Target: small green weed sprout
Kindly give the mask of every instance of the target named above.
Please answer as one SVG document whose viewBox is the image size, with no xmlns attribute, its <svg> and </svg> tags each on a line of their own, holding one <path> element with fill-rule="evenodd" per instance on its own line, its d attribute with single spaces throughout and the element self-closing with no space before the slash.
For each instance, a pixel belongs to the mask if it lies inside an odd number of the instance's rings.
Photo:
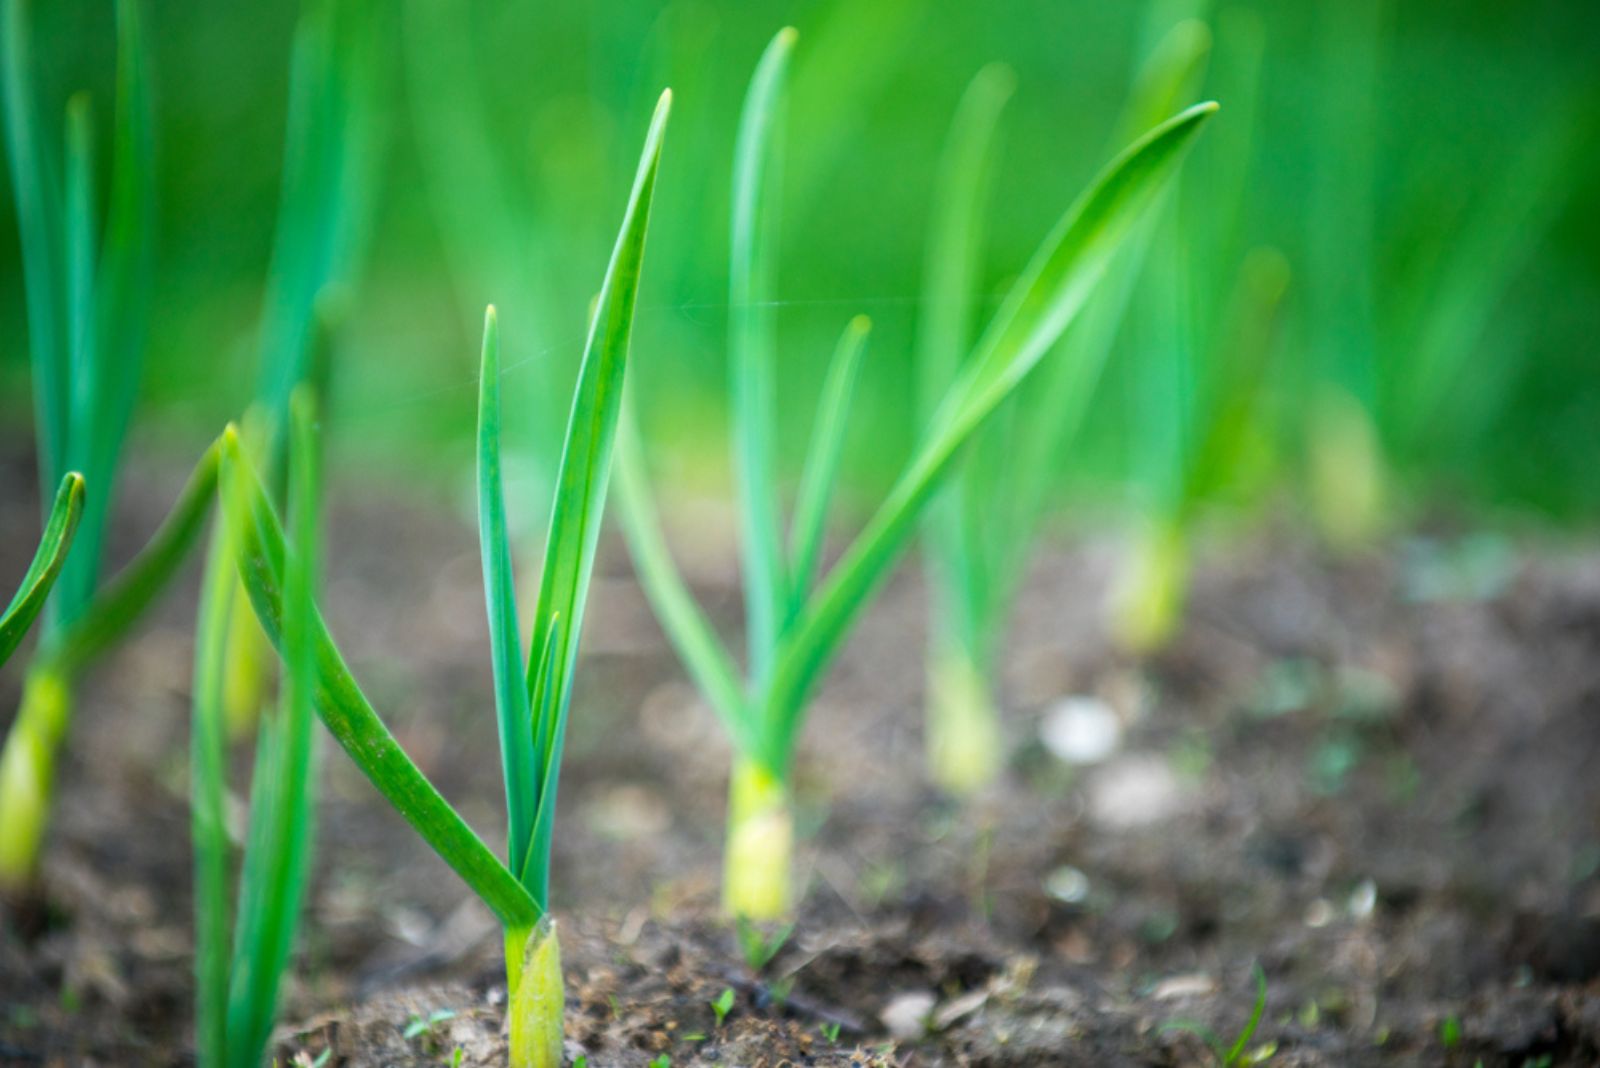
<svg viewBox="0 0 1600 1068">
<path fill-rule="evenodd" d="M 736 997 L 735 991 L 730 987 L 723 990 L 710 1004 L 714 1014 L 716 1026 L 720 1028 L 735 1003 Z"/>
<path fill-rule="evenodd" d="M 480 531 L 509 831 L 508 859 L 503 864 L 437 791 L 395 741 L 352 677 L 324 624 L 314 615 L 315 708 L 334 737 L 389 802 L 494 912 L 504 928 L 511 1063 L 515 1068 L 557 1068 L 562 1062 L 563 981 L 556 925 L 549 911 L 549 871 L 558 779 L 582 620 L 604 504 L 648 222 L 670 99 L 664 92 L 652 119 L 618 238 L 596 304 L 569 417 L 533 624 L 531 654 L 522 657 L 500 469 L 500 363 L 498 323 L 492 307 L 485 318 L 478 416 L 478 488 Z M 283 657 L 289 654 L 284 582 L 294 560 L 262 483 L 232 428 L 224 435 L 223 496 L 230 545 L 257 617 Z"/>
<path fill-rule="evenodd" d="M 762 926 L 744 914 L 735 915 L 735 930 L 742 954 L 748 967 L 754 972 L 761 972 L 786 944 L 794 929 L 794 923 L 779 924 L 770 930 L 763 930 Z"/>
<path fill-rule="evenodd" d="M 1251 969 L 1256 988 L 1256 996 L 1250 1016 L 1232 1044 L 1225 1047 L 1215 1033 L 1203 1025 L 1190 1020 L 1175 1020 L 1162 1025 L 1161 1031 L 1180 1031 L 1193 1034 L 1202 1040 L 1212 1053 L 1219 1068 L 1231 1068 L 1262 1063 L 1276 1051 L 1275 1043 L 1254 1051 L 1247 1049 L 1265 1011 L 1267 995 L 1267 984 L 1263 969 L 1257 964 Z"/>
<path fill-rule="evenodd" d="M 222 602 L 204 595 L 197 630 L 191 746 L 191 819 L 195 861 L 196 1025 L 198 1061 L 205 1068 L 244 1068 L 260 1064 L 273 1027 L 280 981 L 291 954 L 311 864 L 314 801 L 313 696 L 317 681 L 314 602 L 317 562 L 319 477 L 315 402 L 309 387 L 301 387 L 291 401 L 288 490 L 293 539 L 283 567 L 282 632 L 284 671 L 278 710 L 261 720 L 250 790 L 250 820 L 234 909 L 229 908 L 230 844 L 225 824 L 227 755 L 222 666 L 230 642 Z M 220 568 L 232 574 L 230 556 L 218 552 L 207 563 L 209 581 Z"/>
<path fill-rule="evenodd" d="M 775 353 L 771 320 L 774 176 L 769 163 L 794 30 L 786 28 L 774 38 L 759 62 L 746 98 L 736 148 L 733 187 L 730 377 L 732 386 L 734 466 L 739 494 L 748 655 L 744 679 L 691 595 L 671 559 L 651 495 L 637 430 L 625 411 L 618 446 L 618 484 L 623 525 L 642 583 L 673 645 L 735 744 L 724 862 L 723 903 L 728 913 L 754 920 L 778 919 L 790 911 L 790 867 L 794 833 L 790 789 L 792 759 L 810 694 L 858 616 L 912 539 L 923 510 L 973 434 L 1009 398 L 1074 319 L 1120 245 L 1157 197 L 1215 104 L 1193 107 L 1151 130 L 1111 163 L 1047 236 L 945 394 L 914 455 L 877 511 L 831 571 L 818 581 L 815 572 L 853 379 L 867 325 L 859 318 L 850 323 L 830 365 L 787 540 L 780 533 L 773 450 Z"/>
<path fill-rule="evenodd" d="M 146 68 L 137 0 L 121 0 L 117 7 L 117 79 L 111 179 L 103 230 L 94 186 L 93 123 L 88 95 L 74 95 L 66 107 L 65 167 L 50 157 L 34 92 L 29 5 L 22 0 L 0 1 L 0 105 L 22 249 L 36 430 L 42 489 L 56 492 L 42 552 L 0 625 L 1 660 L 12 652 L 30 622 L 43 610 L 40 638 L 25 674 L 21 706 L 0 753 L 0 892 L 24 893 L 36 875 L 53 797 L 56 757 L 71 722 L 76 687 L 83 670 L 128 631 L 181 564 L 204 521 L 216 484 L 216 447 L 204 453 L 172 511 L 141 552 L 110 582 L 101 582 L 101 555 L 120 451 L 136 393 L 150 283 L 153 178 Z M 56 512 L 65 503 L 67 524 L 58 523 Z M 71 553 L 64 542 L 73 526 Z"/>
<path fill-rule="evenodd" d="M 409 1019 L 402 1033 L 402 1037 L 408 1040 L 412 1040 L 427 1035 L 433 1035 L 438 1025 L 456 1018 L 457 1012 L 447 1009 L 439 1009 L 424 1017 L 419 1014 L 413 1014 Z"/>
</svg>

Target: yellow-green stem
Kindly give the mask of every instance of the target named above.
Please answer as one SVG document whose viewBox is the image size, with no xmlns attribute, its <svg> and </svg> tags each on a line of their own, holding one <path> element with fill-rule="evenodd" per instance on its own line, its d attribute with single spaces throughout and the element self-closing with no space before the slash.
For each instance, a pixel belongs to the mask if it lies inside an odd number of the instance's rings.
<svg viewBox="0 0 1600 1068">
<path fill-rule="evenodd" d="M 992 783 L 999 773 L 1002 762 L 1002 745 L 998 711 L 994 701 L 990 676 L 970 650 L 958 641 L 941 642 L 929 662 L 926 704 L 926 743 L 930 774 L 937 785 L 956 796 L 970 796 Z"/>
<path fill-rule="evenodd" d="M 739 755 L 735 760 L 730 785 L 723 890 L 724 908 L 730 915 L 760 922 L 784 918 L 790 909 L 789 887 L 793 837 L 793 818 L 787 785 L 760 762 Z"/>
<path fill-rule="evenodd" d="M 1385 490 L 1384 460 L 1377 430 L 1368 412 L 1356 399 L 1337 387 L 1324 385 L 1317 394 L 1312 409 L 1309 467 L 1309 487 L 1314 516 L 1329 545 L 1338 551 L 1352 551 L 1369 543 L 1379 534 L 1382 525 Z"/>
<path fill-rule="evenodd" d="M 505 931 L 505 948 L 508 988 L 509 1063 L 512 1068 L 561 1068 L 563 1060 L 564 985 L 555 919 L 547 914 L 532 928 L 512 928 Z"/>
<path fill-rule="evenodd" d="M 274 661 L 271 646 L 254 614 L 249 598 L 240 584 L 232 599 L 227 628 L 228 654 L 223 664 L 223 709 L 229 739 L 239 741 L 253 736 L 261 708 L 264 703 L 270 664 Z M 238 578 L 230 576 L 228 580 L 238 584 Z"/>
<path fill-rule="evenodd" d="M 1147 653 L 1162 647 L 1171 639 L 1182 618 L 1189 583 L 1189 552 L 1184 530 L 1180 523 L 1164 522 L 1150 526 L 1138 544 L 1116 602 L 1113 629 L 1118 643 L 1129 652 Z"/>
<path fill-rule="evenodd" d="M 46 661 L 33 665 L 25 679 L 21 705 L 0 757 L 0 890 L 13 894 L 26 891 L 35 878 L 52 800 L 56 754 L 70 719 L 73 698 L 70 680 Z"/>
</svg>

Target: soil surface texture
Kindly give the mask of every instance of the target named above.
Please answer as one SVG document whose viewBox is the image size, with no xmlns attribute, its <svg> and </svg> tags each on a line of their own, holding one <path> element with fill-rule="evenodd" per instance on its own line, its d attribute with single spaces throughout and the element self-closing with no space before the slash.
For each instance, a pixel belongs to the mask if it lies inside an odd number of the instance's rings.
<svg viewBox="0 0 1600 1068">
<path fill-rule="evenodd" d="M 915 566 L 904 566 L 857 630 L 811 710 L 797 771 L 800 908 L 792 931 L 762 931 L 777 952 L 757 970 L 716 908 L 729 746 L 663 641 L 617 542 L 604 545 L 583 642 L 555 839 L 554 895 L 566 970 L 568 1053 L 592 1066 L 1212 1065 L 1231 1051 L 1265 989 L 1260 1021 L 1233 1063 L 1281 1065 L 1600 1065 L 1600 554 L 1541 539 L 1451 533 L 1401 538 L 1362 558 L 1336 561 L 1300 537 L 1268 532 L 1201 557 L 1184 633 L 1162 654 L 1139 662 L 1108 640 L 1105 603 L 1123 556 L 1114 538 L 1065 538 L 1041 553 L 1017 611 L 1001 679 L 1009 762 L 999 783 L 959 804 L 929 786 L 922 751 L 924 592 Z M 58 775 L 58 804 L 38 894 L 6 905 L 0 931 L 0 1065 L 193 1064 L 188 754 L 194 567 L 148 622 L 86 678 Z M 408 1066 L 504 1064 L 502 943 L 490 917 L 323 735 L 315 880 L 277 1036 L 279 1065 Z M 332 628 L 369 695 L 408 751 L 491 844 L 504 841 L 502 800 L 476 536 L 466 519 L 348 485 L 330 508 L 323 601 Z M 731 523 L 710 510 L 678 516 L 675 541 L 703 603 L 736 642 L 739 598 Z M 38 524 L 33 460 L 15 439 L 0 446 L 0 576 L 20 576 Z M 109 556 L 125 560 L 171 499 L 184 473 L 176 464 L 126 473 Z M 26 648 L 0 675 L 0 727 L 14 716 Z M 232 778 L 242 829 L 250 753 L 241 745 Z"/>
</svg>

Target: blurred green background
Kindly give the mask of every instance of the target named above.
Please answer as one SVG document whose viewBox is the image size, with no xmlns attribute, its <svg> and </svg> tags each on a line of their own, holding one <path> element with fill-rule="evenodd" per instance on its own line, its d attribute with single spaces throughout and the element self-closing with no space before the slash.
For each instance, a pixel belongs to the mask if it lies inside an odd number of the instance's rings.
<svg viewBox="0 0 1600 1068">
<path fill-rule="evenodd" d="M 496 302 L 507 332 L 507 433 L 530 455 L 549 446 L 582 342 L 586 305 L 603 272 L 653 98 L 667 84 L 676 91 L 629 371 L 666 477 L 699 490 L 724 491 L 728 177 L 738 108 L 756 56 L 781 24 L 800 29 L 785 151 L 778 326 L 783 363 L 783 460 L 797 468 L 817 389 L 837 332 L 858 311 L 876 322 L 845 458 L 849 497 L 860 504 L 894 475 L 913 437 L 910 356 L 934 168 L 956 99 L 981 64 L 1002 59 L 1018 74 L 994 181 L 985 293 L 998 295 L 1066 205 L 1110 154 L 1112 130 L 1138 60 L 1162 29 L 1185 17 L 1204 17 L 1217 36 L 1203 92 L 1225 108 L 1184 178 L 1184 216 L 1207 211 L 1207 153 L 1247 145 L 1241 244 L 1280 249 L 1292 271 L 1259 411 L 1270 484 L 1294 488 L 1305 460 L 1305 397 L 1345 346 L 1370 346 L 1378 416 L 1405 509 L 1592 520 L 1600 511 L 1600 61 L 1600 6 L 1589 0 L 1306 0 L 1297 3 L 1095 2 L 1064 0 L 988 4 L 845 0 L 814 3 L 408 0 L 380 20 L 382 154 L 370 190 L 365 256 L 336 355 L 329 425 L 338 466 L 410 491 L 462 495 L 474 417 L 477 335 L 483 303 Z M 159 204 L 156 306 L 133 443 L 190 453 L 250 398 L 281 170 L 293 4 L 167 4 L 144 5 L 155 81 Z M 1102 503 L 1124 500 L 1145 426 L 1131 416 L 1139 361 L 1114 355 L 1084 434 L 1060 461 L 1065 500 Z M 108 105 L 115 58 L 111 5 L 105 0 L 37 4 L 41 104 L 49 115 L 80 85 Z M 8 428 L 29 425 L 23 286 L 10 188 L 0 227 L 0 414 Z M 1231 95 L 1241 92 L 1239 41 L 1262 47 L 1255 123 L 1230 143 Z M 1431 345 L 1448 356 L 1437 398 L 1423 405 L 1404 389 L 1418 352 Z M 1120 348 L 1149 344 L 1149 332 L 1126 329 Z M 1231 278 L 1235 263 L 1195 266 Z"/>
</svg>

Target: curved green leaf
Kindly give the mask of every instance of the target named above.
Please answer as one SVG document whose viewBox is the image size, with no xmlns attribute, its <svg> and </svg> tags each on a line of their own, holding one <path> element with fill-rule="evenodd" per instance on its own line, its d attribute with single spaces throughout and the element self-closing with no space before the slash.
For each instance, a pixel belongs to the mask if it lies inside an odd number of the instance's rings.
<svg viewBox="0 0 1600 1068">
<path fill-rule="evenodd" d="M 316 655 L 315 707 L 324 724 L 361 771 L 398 812 L 508 927 L 530 927 L 541 915 L 540 907 L 512 874 L 438 792 L 399 745 L 362 692 L 318 613 L 312 629 Z M 242 583 L 269 638 L 283 651 L 284 583 L 287 549 L 280 523 L 258 477 L 239 444 L 237 432 L 230 426 L 222 438 L 221 497 Z"/>
<path fill-rule="evenodd" d="M 69 472 L 61 481 L 34 557 L 10 603 L 0 617 L 0 666 L 5 663 L 18 646 L 41 611 L 69 553 L 85 505 L 85 480 L 78 472 Z"/>
<path fill-rule="evenodd" d="M 1066 213 L 1009 294 L 957 381 L 953 384 L 917 454 L 786 639 L 766 700 L 774 733 L 766 740 L 774 760 L 791 748 L 805 696 L 870 595 L 903 550 L 921 510 L 966 441 L 1038 363 L 1081 309 L 1115 252 L 1172 177 L 1196 133 L 1218 106 L 1210 103 L 1195 106 L 1155 128 L 1120 155 Z"/>
<path fill-rule="evenodd" d="M 508 818 L 508 865 L 515 874 L 524 868 L 538 802 L 530 706 L 520 635 L 512 559 L 506 517 L 501 470 L 500 428 L 501 424 L 499 331 L 497 313 L 492 305 L 486 310 L 481 357 L 477 439 L 478 521 L 496 699 L 496 713 Z"/>
<path fill-rule="evenodd" d="M 200 458 L 170 512 L 137 556 L 99 591 L 95 598 L 72 624 L 53 636 L 46 654 L 67 675 L 78 670 L 122 637 L 170 582 L 201 532 L 216 489 L 220 442 L 213 442 Z"/>
<path fill-rule="evenodd" d="M 745 590 L 747 639 L 751 678 L 764 679 L 770 666 L 787 611 L 788 584 L 782 547 L 775 465 L 776 379 L 772 298 L 775 269 L 775 197 L 780 169 L 776 135 L 790 55 L 797 33 L 788 26 L 776 34 L 761 57 L 745 97 L 735 149 L 730 237 L 731 252 L 729 347 L 733 430 L 733 463 L 740 499 L 741 564 Z"/>
</svg>

